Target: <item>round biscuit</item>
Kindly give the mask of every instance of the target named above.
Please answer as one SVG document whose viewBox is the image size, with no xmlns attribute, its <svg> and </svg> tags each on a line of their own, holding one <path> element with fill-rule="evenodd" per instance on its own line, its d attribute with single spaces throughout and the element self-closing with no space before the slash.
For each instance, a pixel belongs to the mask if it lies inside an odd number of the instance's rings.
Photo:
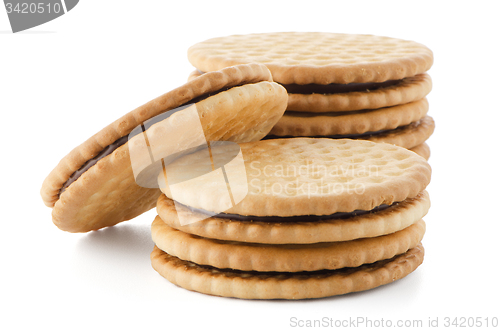
<svg viewBox="0 0 500 331">
<path fill-rule="evenodd" d="M 120 138 L 128 135 L 133 129 L 149 119 L 157 115 L 180 106 L 197 97 L 226 88 L 231 88 L 196 103 L 205 137 L 209 140 L 225 140 L 239 142 L 253 141 L 261 139 L 282 115 L 286 107 L 287 93 L 281 85 L 274 83 L 267 68 L 262 65 L 253 64 L 228 68 L 217 72 L 209 73 L 155 99 L 127 114 L 102 130 L 65 156 L 44 181 L 41 192 L 44 203 L 53 209 L 52 214 L 53 222 L 61 229 L 72 232 L 85 232 L 116 224 L 134 217 L 154 207 L 160 193 L 158 189 L 143 188 L 135 184 L 128 147 L 140 138 L 136 136 L 109 155 L 100 160 L 60 194 L 61 188 L 74 172 L 80 168 L 107 146 Z M 155 133 L 161 133 L 162 126 L 174 120 L 179 112 L 146 130 L 154 139 Z"/>
<path fill-rule="evenodd" d="M 374 142 L 391 144 L 403 147 L 408 149 L 412 149 L 423 144 L 432 134 L 434 132 L 435 126 L 434 120 L 430 116 L 426 116 L 420 120 L 405 126 L 399 127 L 393 130 L 390 130 L 383 132 L 350 139 L 375 141 Z M 424 149 L 419 149 L 419 152 L 422 152 L 421 156 L 428 159 Z M 264 139 L 270 139 L 285 138 L 269 135 Z M 285 137 L 289 139 L 294 137 Z M 321 138 L 320 136 L 315 138 Z M 430 149 L 429 151 L 429 157 L 430 155 Z"/>
<path fill-rule="evenodd" d="M 370 132 L 394 129 L 417 121 L 426 116 L 429 106 L 427 99 L 425 98 L 410 103 L 372 110 L 365 110 L 353 112 L 307 113 L 309 112 L 285 112 L 283 116 L 276 124 L 271 131 L 269 135 L 282 136 L 319 136 L 340 135 L 361 134 Z"/>
<path fill-rule="evenodd" d="M 381 236 L 348 241 L 316 243 L 312 244 L 267 244 L 245 243 L 234 241 L 224 241 L 205 238 L 185 233 L 167 226 L 157 215 L 151 227 L 153 241 L 157 247 L 168 254 L 199 265 L 206 265 L 222 269 L 230 269 L 265 272 L 295 272 L 339 269 L 346 267 L 355 267 L 394 257 L 418 245 L 424 236 L 425 230 L 425 222 L 421 220 L 397 232 Z"/>
<path fill-rule="evenodd" d="M 214 71 L 232 65 L 248 63 L 264 63 L 271 71 L 275 81 L 284 84 L 340 84 L 372 82 L 379 82 L 402 79 L 426 72 L 433 65 L 433 52 L 422 44 L 411 41 L 379 36 L 317 32 L 278 32 L 229 36 L 210 39 L 191 46 L 188 50 L 188 59 L 195 68 L 204 72 Z"/>
<path fill-rule="evenodd" d="M 245 169 L 225 169 L 228 178 L 238 178 L 230 185 L 233 193 L 245 193 L 244 198 L 230 208 L 220 197 L 227 193 L 227 185 L 213 186 L 217 171 L 198 178 L 176 183 L 174 198 L 162 172 L 158 178 L 160 188 L 166 196 L 184 205 L 216 213 L 223 212 L 240 215 L 267 216 L 330 215 L 339 212 L 350 212 L 356 210 L 371 210 L 377 206 L 403 200 L 417 196 L 429 184 L 431 172 L 430 167 L 424 159 L 412 152 L 397 146 L 386 144 L 379 144 L 364 140 L 316 138 L 295 138 L 291 139 L 273 139 L 249 143 L 240 144 Z M 182 175 L 203 172 L 202 165 L 206 154 L 197 152 L 180 158 L 165 167 L 166 173 L 171 174 L 180 170 Z M 211 149 L 211 157 L 223 159 L 228 153 L 226 146 L 217 146 Z"/>
<path fill-rule="evenodd" d="M 344 93 L 324 94 L 320 93 L 304 94 L 289 93 L 288 106 L 286 111 L 312 112 L 313 113 L 355 111 L 366 109 L 376 109 L 404 104 L 422 99 L 432 90 L 432 82 L 430 76 L 426 73 L 404 78 L 395 85 L 372 90 Z"/>
<path fill-rule="evenodd" d="M 211 295 L 249 299 L 289 299 L 294 300 L 301 299 L 320 298 L 367 290 L 399 280 L 412 272 L 424 261 L 424 247 L 420 244 L 404 253 L 388 260 L 380 261 L 355 268 L 347 268 L 336 270 L 324 270 L 316 272 L 284 273 L 264 273 L 212 268 L 212 267 L 197 265 L 169 255 L 155 246 L 150 257 L 153 268 L 163 277 L 172 283 L 186 289 Z"/>
<path fill-rule="evenodd" d="M 422 144 L 433 134 L 435 127 L 435 123 L 432 117 L 427 115 L 420 120 L 407 125 L 382 133 L 361 138 L 363 139 L 379 143 L 386 143 L 395 145 L 410 149 Z"/>
<path fill-rule="evenodd" d="M 321 242 L 347 241 L 362 238 L 379 236 L 395 232 L 404 229 L 425 216 L 430 208 L 430 200 L 427 192 L 423 191 L 414 198 L 409 198 L 384 210 L 362 215 L 351 217 L 347 219 L 336 219 L 300 222 L 290 221 L 276 222 L 254 221 L 243 221 L 220 218 L 216 216 L 204 219 L 198 213 L 180 205 L 175 205 L 173 201 L 162 194 L 158 199 L 156 209 L 159 216 L 165 224 L 180 231 L 202 237 L 221 240 L 268 244 L 307 244 Z M 186 221 L 184 225 L 180 223 L 178 213 Z"/>
</svg>

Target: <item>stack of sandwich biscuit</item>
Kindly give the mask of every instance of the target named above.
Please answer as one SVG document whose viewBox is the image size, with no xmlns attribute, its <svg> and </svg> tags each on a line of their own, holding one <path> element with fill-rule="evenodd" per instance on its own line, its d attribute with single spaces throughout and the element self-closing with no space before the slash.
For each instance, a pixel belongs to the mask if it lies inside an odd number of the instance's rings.
<svg viewBox="0 0 500 331">
<path fill-rule="evenodd" d="M 425 72 L 433 65 L 433 54 L 426 46 L 415 42 L 379 36 L 324 33 L 282 32 L 231 36 L 211 39 L 194 45 L 188 49 L 188 58 L 197 69 L 189 78 L 231 65 L 251 62 L 264 64 L 271 70 L 274 80 L 284 86 L 289 94 L 288 106 L 284 116 L 271 131 L 268 138 L 292 137 L 318 137 L 363 139 L 394 144 L 413 150 L 428 160 L 431 151 L 425 142 L 434 131 L 434 121 L 427 113 L 429 105 L 425 97 L 432 88 L 430 76 Z"/>
<path fill-rule="evenodd" d="M 221 202 L 222 190 L 215 188 L 213 178 L 209 177 L 176 188 L 174 193 L 169 184 L 177 171 L 198 173 L 204 157 L 204 153 L 194 153 L 183 157 L 166 166 L 159 179 L 162 192 L 157 205 L 158 215 L 152 225 L 152 236 L 156 246 L 151 255 L 153 267 L 168 280 L 187 289 L 213 295 L 252 299 L 299 299 L 325 297 L 370 289 L 400 279 L 415 270 L 422 263 L 424 251 L 421 242 L 426 228 L 422 218 L 431 206 L 425 188 L 430 180 L 430 167 L 424 159 L 406 149 L 392 145 L 360 140 L 341 139 L 297 138 L 293 139 L 276 139 L 240 144 L 246 170 L 246 181 L 227 185 L 234 196 L 246 191 L 244 198 L 229 209 Z M 214 159 L 230 154 L 225 146 L 214 146 L 211 151 Z M 228 179 L 235 176 L 230 169 L 226 169 Z"/>
<path fill-rule="evenodd" d="M 213 295 L 257 299 L 293 299 L 316 298 L 366 290 L 400 279 L 413 271 L 422 263 L 424 251 L 421 243 L 425 230 L 423 219 L 430 205 L 426 189 L 432 175 L 427 161 L 409 150 L 428 158 L 429 150 L 424 141 L 433 133 L 434 123 L 427 114 L 428 104 L 425 97 L 432 87 L 426 72 L 432 64 L 432 52 L 421 44 L 389 38 L 321 33 L 273 33 L 212 39 L 189 48 L 189 59 L 197 69 L 186 84 L 155 99 L 123 116 L 90 138 L 63 158 L 43 183 L 41 193 L 44 203 L 52 209 L 53 222 L 64 231 L 77 232 L 96 230 L 131 219 L 156 206 L 158 214 L 151 227 L 155 247 L 151 255 L 152 265 L 165 278 L 184 288 Z"/>
</svg>

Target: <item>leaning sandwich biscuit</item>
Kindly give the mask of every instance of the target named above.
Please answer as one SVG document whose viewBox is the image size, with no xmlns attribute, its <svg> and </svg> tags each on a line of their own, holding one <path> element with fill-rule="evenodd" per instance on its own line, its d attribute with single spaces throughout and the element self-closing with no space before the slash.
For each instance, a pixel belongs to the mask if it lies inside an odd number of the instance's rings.
<svg viewBox="0 0 500 331">
<path fill-rule="evenodd" d="M 283 114 L 287 103 L 287 94 L 283 87 L 273 82 L 269 70 L 263 65 L 249 64 L 227 68 L 204 75 L 143 105 L 120 118 L 87 140 L 64 157 L 43 182 L 41 196 L 46 205 L 53 208 L 52 215 L 54 223 L 63 230 L 71 232 L 84 232 L 110 226 L 135 217 L 154 207 L 161 191 L 155 186 L 138 186 L 135 163 L 140 170 L 145 169 L 148 162 L 160 162 L 165 153 L 174 146 L 191 146 L 198 140 L 202 142 L 219 141 L 248 142 L 262 139 Z M 139 157 L 131 161 L 131 152 Z M 151 159 L 145 159 L 143 154 L 151 155 Z"/>
</svg>

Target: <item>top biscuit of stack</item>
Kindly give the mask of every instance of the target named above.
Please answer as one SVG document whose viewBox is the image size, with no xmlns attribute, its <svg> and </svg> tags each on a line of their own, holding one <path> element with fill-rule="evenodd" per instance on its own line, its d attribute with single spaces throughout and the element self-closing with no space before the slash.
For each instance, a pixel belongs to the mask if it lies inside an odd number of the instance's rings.
<svg viewBox="0 0 500 331">
<path fill-rule="evenodd" d="M 274 81 L 284 84 L 339 84 L 381 82 L 401 79 L 423 73 L 431 67 L 433 62 L 433 54 L 427 47 L 416 42 L 372 35 L 360 35 L 308 32 L 282 32 L 260 34 L 238 35 L 211 39 L 192 46 L 188 51 L 189 61 L 200 71 L 207 72 L 238 64 L 251 63 L 263 63 L 271 70 Z"/>
</svg>

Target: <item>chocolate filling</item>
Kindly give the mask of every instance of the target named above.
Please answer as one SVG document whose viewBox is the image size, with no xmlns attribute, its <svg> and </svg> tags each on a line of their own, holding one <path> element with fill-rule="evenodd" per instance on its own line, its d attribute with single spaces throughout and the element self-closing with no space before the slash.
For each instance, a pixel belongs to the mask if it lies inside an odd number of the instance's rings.
<svg viewBox="0 0 500 331">
<path fill-rule="evenodd" d="M 202 272 L 207 271 L 216 274 L 223 273 L 229 277 L 233 277 L 236 276 L 245 278 L 256 277 L 266 280 L 270 277 L 279 277 L 280 281 L 283 281 L 287 279 L 300 279 L 305 280 L 314 278 L 315 279 L 320 279 L 333 276 L 331 275 L 343 275 L 347 276 L 356 272 L 364 270 L 370 271 L 378 268 L 382 268 L 386 265 L 403 257 L 410 252 L 414 252 L 417 253 L 419 251 L 413 251 L 417 248 L 411 248 L 408 252 L 400 254 L 388 259 L 376 261 L 376 262 L 363 264 L 357 267 L 345 267 L 338 269 L 325 269 L 309 271 L 297 271 L 293 272 L 275 271 L 252 271 L 224 268 L 217 268 L 210 265 L 201 265 L 189 261 L 185 261 L 182 263 L 188 267 L 201 269 Z M 161 253 L 168 255 L 168 260 L 179 262 L 183 260 L 181 260 L 164 252 Z"/>
<path fill-rule="evenodd" d="M 84 165 L 74 172 L 64 184 L 60 190 L 59 195 L 61 194 L 84 173 L 99 161 L 105 157 L 113 153 L 117 149 L 126 143 L 129 139 L 142 132 L 142 131 L 131 132 L 133 133 L 120 138 L 106 147 L 93 158 L 87 161 Z M 214 92 L 210 92 L 192 99 L 176 108 L 161 113 L 152 119 L 148 121 L 145 130 L 154 124 L 159 122 L 167 118 L 176 112 L 185 109 L 190 105 L 201 101 L 207 98 L 235 87 L 241 86 L 240 84 L 223 88 Z M 168 116 L 159 116 L 163 114 Z"/>
<path fill-rule="evenodd" d="M 382 204 L 370 210 L 357 210 L 350 212 L 339 212 L 329 215 L 301 215 L 285 217 L 275 216 L 248 216 L 235 214 L 223 213 L 216 214 L 205 210 L 183 205 L 186 208 L 193 212 L 204 214 L 214 217 L 232 220 L 243 221 L 270 222 L 274 223 L 287 222 L 311 222 L 324 220 L 341 219 L 347 219 L 353 217 L 381 211 L 397 204 L 397 203 L 390 205 Z"/>
<path fill-rule="evenodd" d="M 93 158 L 87 161 L 81 168 L 74 172 L 64 184 L 61 189 L 59 194 L 63 193 L 66 189 L 68 187 L 74 182 L 85 172 L 103 158 L 109 155 L 118 148 L 123 145 L 128 141 L 128 135 L 120 138 L 111 144 L 106 147 L 97 155 Z"/>
<path fill-rule="evenodd" d="M 306 136 L 309 138 L 322 138 L 343 139 L 345 138 L 350 139 L 362 139 L 367 138 L 371 136 L 393 132 L 399 132 L 411 126 L 416 126 L 420 125 L 421 121 L 422 120 L 418 120 L 418 121 L 410 123 L 410 124 L 393 129 L 367 132 L 359 134 L 336 135 L 318 136 Z M 302 137 L 300 136 L 284 136 L 268 135 L 261 140 L 291 138 Z"/>
<path fill-rule="evenodd" d="M 284 86 L 288 93 L 299 94 L 312 94 L 316 93 L 323 94 L 332 94 L 353 92 L 364 91 L 369 91 L 392 86 L 399 84 L 402 80 L 388 80 L 388 81 L 376 83 L 360 83 L 338 84 L 330 84 L 326 85 L 314 84 L 299 85 L 297 84 L 281 84 Z"/>
<path fill-rule="evenodd" d="M 384 130 L 367 132 L 359 134 L 334 135 L 320 136 L 313 136 L 309 138 L 322 138 L 343 139 L 361 139 L 369 137 L 373 135 L 382 134 L 383 134 L 391 131 L 395 129 L 392 129 L 388 130 Z M 290 138 L 296 138 L 299 136 L 283 136 L 269 135 L 265 137 L 261 140 L 275 139 Z"/>
<path fill-rule="evenodd" d="M 379 82 L 358 83 L 340 84 L 328 84 L 324 85 L 318 84 L 307 84 L 303 85 L 295 84 L 280 84 L 286 89 L 288 93 L 293 94 L 312 94 L 316 93 L 321 94 L 330 94 L 343 93 L 363 91 L 369 91 L 392 86 L 399 84 L 403 80 L 387 80 L 389 81 Z M 200 75 L 202 75 L 206 73 L 198 69 L 197 70 Z"/>
</svg>

